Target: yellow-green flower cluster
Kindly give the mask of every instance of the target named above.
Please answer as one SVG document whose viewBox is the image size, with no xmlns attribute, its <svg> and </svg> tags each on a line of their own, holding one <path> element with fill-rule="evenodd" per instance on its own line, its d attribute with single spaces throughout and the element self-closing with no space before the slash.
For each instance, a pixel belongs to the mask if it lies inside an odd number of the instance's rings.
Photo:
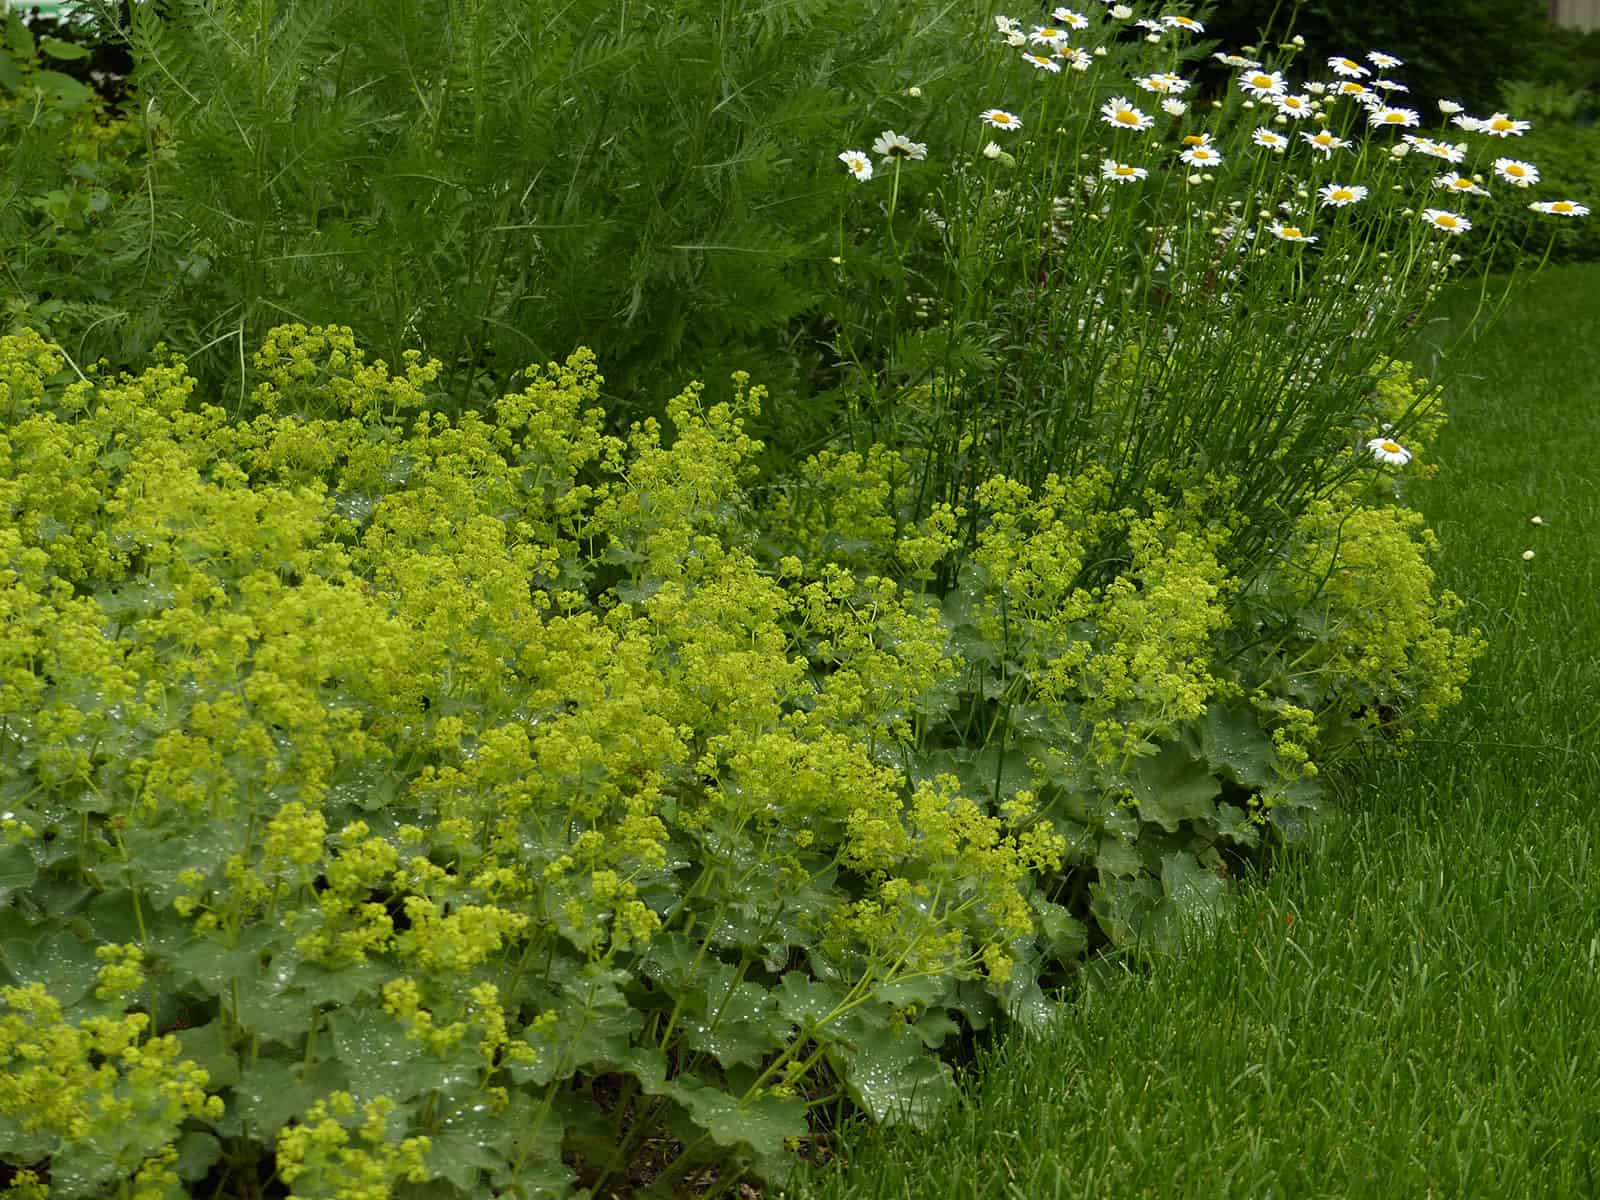
<svg viewBox="0 0 1600 1200">
<path fill-rule="evenodd" d="M 397 1105 L 390 1097 L 379 1095 L 358 1106 L 356 1098 L 348 1092 L 334 1091 L 326 1099 L 314 1102 L 303 1121 L 280 1130 L 277 1141 L 277 1175 L 290 1187 L 293 1200 L 389 1200 L 396 1185 L 406 1182 L 424 1183 L 433 1177 L 425 1161 L 433 1141 L 424 1135 L 394 1139 L 389 1128 Z"/>
</svg>

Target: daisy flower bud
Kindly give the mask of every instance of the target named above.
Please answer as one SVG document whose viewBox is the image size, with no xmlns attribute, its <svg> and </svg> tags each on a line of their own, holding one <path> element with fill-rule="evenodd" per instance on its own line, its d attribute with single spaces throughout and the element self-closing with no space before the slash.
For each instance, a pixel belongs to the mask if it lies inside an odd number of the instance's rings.
<svg viewBox="0 0 1600 1200">
<path fill-rule="evenodd" d="M 1527 549 L 1523 551 L 1521 558 L 1525 561 L 1532 561 L 1535 557 L 1535 551 L 1531 549 Z"/>
<path fill-rule="evenodd" d="M 1543 521 L 1542 517 L 1538 515 L 1530 516 L 1530 523 L 1536 526 L 1542 525 Z"/>
</svg>

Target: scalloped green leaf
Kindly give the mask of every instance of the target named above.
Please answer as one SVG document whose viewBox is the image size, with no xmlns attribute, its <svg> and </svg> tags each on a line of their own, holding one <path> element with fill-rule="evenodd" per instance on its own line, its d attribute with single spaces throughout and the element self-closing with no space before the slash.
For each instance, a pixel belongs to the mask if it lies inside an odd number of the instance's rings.
<svg viewBox="0 0 1600 1200">
<path fill-rule="evenodd" d="M 712 1054 L 724 1067 L 754 1063 L 787 1043 L 794 1030 L 768 990 L 750 982 L 740 981 L 734 968 L 721 963 L 705 974 L 688 1013 L 680 1020 L 684 1041 L 690 1048 Z"/>
<path fill-rule="evenodd" d="M 1201 757 L 1216 772 L 1247 788 L 1262 788 L 1273 782 L 1276 776 L 1272 769 L 1273 752 L 1271 739 L 1252 712 L 1235 706 L 1212 703 L 1195 727 Z"/>
<path fill-rule="evenodd" d="M 861 1011 L 853 1013 L 837 1039 L 827 1042 L 826 1055 L 835 1072 L 842 1078 L 852 1099 L 877 1122 L 888 1124 L 904 1121 L 915 1128 L 925 1128 L 954 1098 L 956 1089 L 950 1067 L 928 1051 L 917 1032 L 898 1018 L 874 1025 Z"/>
<path fill-rule="evenodd" d="M 1184 820 L 1200 820 L 1215 816 L 1214 800 L 1221 794 L 1222 786 L 1206 765 L 1194 759 L 1177 743 L 1168 743 L 1157 755 L 1136 760 L 1130 772 L 1129 783 L 1142 818 L 1159 825 L 1169 832 L 1176 831 Z"/>
</svg>

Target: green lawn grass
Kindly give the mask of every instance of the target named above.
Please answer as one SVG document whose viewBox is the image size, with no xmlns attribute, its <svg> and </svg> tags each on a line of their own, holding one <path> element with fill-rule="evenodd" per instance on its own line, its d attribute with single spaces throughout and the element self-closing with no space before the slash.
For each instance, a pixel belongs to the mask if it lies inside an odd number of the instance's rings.
<svg viewBox="0 0 1600 1200">
<path fill-rule="evenodd" d="M 1246 886 L 1233 917 L 1178 958 L 1141 973 L 1107 964 L 1092 973 L 1071 1021 L 1045 1042 L 1006 1041 L 983 1053 L 965 1104 L 929 1133 L 853 1131 L 842 1143 L 846 1174 L 818 1177 L 804 1190 L 817 1200 L 905 1197 L 1409 1197 L 1594 1196 L 1600 1188 L 1600 693 L 1600 267 L 1549 270 L 1532 281 L 1487 335 L 1455 347 L 1450 428 L 1434 452 L 1442 470 L 1416 497 L 1442 540 L 1441 582 L 1461 595 L 1490 642 L 1464 702 L 1406 760 L 1376 765 L 1343 802 L 1343 814 L 1264 882 Z M 1458 321 L 1472 306 L 1463 294 L 1439 307 Z"/>
</svg>

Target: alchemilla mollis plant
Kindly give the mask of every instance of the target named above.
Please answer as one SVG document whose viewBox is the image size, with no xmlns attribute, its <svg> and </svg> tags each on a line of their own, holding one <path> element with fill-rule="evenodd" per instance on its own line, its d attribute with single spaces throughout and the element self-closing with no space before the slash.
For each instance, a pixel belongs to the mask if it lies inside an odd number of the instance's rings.
<svg viewBox="0 0 1600 1200">
<path fill-rule="evenodd" d="M 1044 984 L 1069 969 L 1090 939 L 1137 943 L 1218 901 L 1227 856 L 1314 808 L 1322 721 L 1366 707 L 1424 714 L 1458 687 L 1472 646 L 1449 632 L 1417 539 L 1356 496 L 1333 497 L 1300 524 L 1266 641 L 1237 623 L 1241 588 L 1218 561 L 1217 496 L 1147 514 L 1108 508 L 1104 472 L 1029 486 L 996 474 L 979 491 L 978 546 L 942 602 L 922 584 L 956 548 L 965 511 L 899 521 L 890 482 L 911 472 L 897 454 L 818 459 L 806 472 L 811 503 L 843 491 L 838 556 L 816 546 L 793 501 L 765 511 L 750 496 L 758 388 L 708 407 L 691 388 L 655 423 L 607 434 L 592 355 L 578 354 L 480 415 L 449 421 L 428 408 L 437 363 L 370 364 L 345 330 L 285 326 L 258 352 L 250 418 L 198 401 L 181 364 L 83 381 L 36 335 L 0 342 L 4 524 L 3 824 L 6 1089 L 0 1095 L 6 1155 L 61 1195 L 174 1194 L 199 1181 L 253 1195 L 274 1175 L 297 1196 L 386 1195 L 408 1182 L 471 1195 L 565 1195 L 571 1188 L 782 1173 L 813 1109 L 846 1099 L 878 1119 L 924 1120 L 952 1088 L 938 1051 L 961 1027 L 1048 1016 Z M 1132 559 L 1103 587 L 1075 585 L 1096 539 L 1112 530 Z M 1372 568 L 1412 589 L 1386 607 L 1359 582 Z M 1339 529 L 1355 519 L 1389 531 L 1346 548 Z M 1386 646 L 1386 654 L 1347 660 L 1345 641 Z"/>
<path fill-rule="evenodd" d="M 842 1112 L 923 1124 L 946 1102 L 964 1034 L 1060 1016 L 1057 990 L 1088 951 L 1160 952 L 1227 901 L 1234 868 L 1318 818 L 1327 770 L 1406 741 L 1457 699 L 1480 643 L 1427 565 L 1435 540 L 1403 502 L 1444 414 L 1405 356 L 1465 239 L 1498 237 L 1507 203 L 1581 220 L 1582 201 L 1537 198 L 1538 166 L 1507 151 L 1527 121 L 1407 108 L 1400 62 L 1380 50 L 1318 58 L 1296 40 L 1231 53 L 1204 42 L 1205 14 L 1104 5 L 1017 17 L 974 9 L 965 39 L 930 37 L 950 14 L 856 34 L 896 62 L 891 77 L 819 67 L 783 118 L 823 175 L 783 159 L 734 75 L 829 39 L 818 11 L 763 10 L 746 45 L 707 8 L 645 5 L 618 21 L 614 46 L 571 9 L 519 93 L 494 88 L 519 41 L 503 6 L 462 4 L 323 79 L 325 136 L 302 141 L 301 75 L 273 63 L 331 54 L 337 15 L 255 2 L 134 23 L 147 87 L 197 85 L 184 103 L 146 107 L 143 193 L 127 184 L 126 127 L 99 183 L 124 178 L 124 197 L 44 193 L 51 271 L 103 232 L 92 213 L 191 200 L 188 271 L 239 366 L 216 392 L 177 354 L 123 371 L 30 329 L 38 295 L 25 287 L 0 353 L 0 1150 L 10 1197 L 659 1195 L 784 1180 Z M 775 362 L 793 395 L 771 396 L 747 374 L 689 384 L 659 406 L 607 394 L 599 356 L 584 348 L 492 386 L 554 284 L 641 230 L 584 212 L 636 214 L 622 138 L 559 139 L 524 106 L 614 73 L 621 110 L 640 103 L 646 45 L 707 46 L 704 104 L 675 112 L 708 165 L 682 213 L 729 239 L 710 248 L 648 221 L 626 311 L 593 339 L 635 381 L 721 330 Z M 381 360 L 342 321 L 275 321 L 357 298 L 374 278 Z M 273 136 L 239 144 L 216 91 L 230 71 Z M 724 171 L 807 189 L 750 211 L 712 184 Z M 511 187 L 488 164 L 529 129 L 549 152 Z M 382 164 L 373 211 L 331 187 L 363 155 Z M 188 39 L 223 38 L 234 56 L 208 63 Z M 140 261 L 167 284 L 159 235 Z M 415 102 L 434 124 L 395 123 Z"/>
</svg>

